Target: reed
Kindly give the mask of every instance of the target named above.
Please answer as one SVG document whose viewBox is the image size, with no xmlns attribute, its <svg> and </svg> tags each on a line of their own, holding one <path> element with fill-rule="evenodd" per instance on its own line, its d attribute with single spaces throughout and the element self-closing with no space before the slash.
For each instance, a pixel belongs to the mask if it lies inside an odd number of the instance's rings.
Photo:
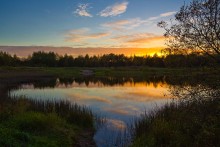
<svg viewBox="0 0 220 147">
<path fill-rule="evenodd" d="M 156 146 L 218 146 L 220 142 L 220 99 L 216 97 L 215 99 L 195 101 L 180 101 L 168 103 L 164 106 L 156 109 L 148 113 L 145 112 L 140 118 L 135 120 L 133 125 L 129 128 L 132 135 L 133 141 L 133 147 L 147 146 L 151 147 Z"/>
<path fill-rule="evenodd" d="M 84 106 L 80 106 L 76 104 L 73 104 L 68 101 L 47 101 L 31 100 L 24 97 L 18 98 L 7 98 L 7 100 L 2 101 L 0 107 L 0 146 L 38 146 L 42 145 L 47 146 L 62 146 L 60 145 L 69 146 L 73 146 L 77 144 L 80 137 L 81 131 L 90 131 L 95 132 L 95 117 L 90 109 Z M 85 136 L 89 138 L 92 138 L 92 136 Z"/>
</svg>

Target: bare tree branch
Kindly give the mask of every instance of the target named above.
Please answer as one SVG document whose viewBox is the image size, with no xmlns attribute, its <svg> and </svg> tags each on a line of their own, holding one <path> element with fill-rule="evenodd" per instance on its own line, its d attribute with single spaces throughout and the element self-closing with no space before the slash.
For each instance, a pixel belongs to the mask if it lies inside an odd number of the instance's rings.
<svg viewBox="0 0 220 147">
<path fill-rule="evenodd" d="M 220 62 L 220 0 L 193 0 L 190 4 L 186 5 L 184 4 L 180 9 L 175 16 L 175 23 L 171 23 L 171 25 L 163 21 L 158 23 L 158 26 L 164 28 L 166 32 L 164 35 L 167 39 L 167 43 L 166 43 L 168 47 L 167 52 L 174 54 L 186 54 L 194 52 L 205 54 L 207 54 L 213 58 L 214 58 Z"/>
</svg>

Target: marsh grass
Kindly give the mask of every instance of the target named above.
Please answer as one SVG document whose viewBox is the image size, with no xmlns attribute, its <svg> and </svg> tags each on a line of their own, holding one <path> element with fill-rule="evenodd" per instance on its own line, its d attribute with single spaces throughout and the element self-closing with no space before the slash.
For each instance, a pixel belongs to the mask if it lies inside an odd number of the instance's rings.
<svg viewBox="0 0 220 147">
<path fill-rule="evenodd" d="M 154 110 L 149 113 L 144 113 L 140 118 L 136 120 L 130 128 L 133 137 L 133 147 L 148 146 L 148 147 L 161 146 L 218 146 L 220 143 L 220 101 L 219 97 L 214 99 L 207 100 L 181 101 L 176 101 L 169 103 L 162 107 Z"/>
<path fill-rule="evenodd" d="M 41 81 L 37 87 L 44 87 L 45 83 L 48 87 L 48 81 L 44 80 L 39 80 L 39 77 L 62 77 L 63 79 L 77 77 L 76 83 L 91 81 L 91 78 L 87 81 L 80 75 L 80 71 L 87 68 L 56 68 L 22 67 L 0 67 L 0 82 L 5 82 L 0 86 L 9 84 L 9 87 L 2 88 L 3 95 L 0 92 L 0 146 L 71 146 L 77 144 L 77 138 L 82 130 L 94 130 L 94 118 L 96 124 L 102 124 L 104 119 L 100 119 L 92 114 L 89 108 L 64 101 L 57 102 L 45 101 L 29 100 L 25 98 L 4 98 L 7 89 L 14 89 L 10 86 L 10 82 L 16 85 L 20 82 L 25 80 L 29 82 L 34 80 Z M 168 104 L 161 108 L 155 110 L 150 113 L 143 114 L 140 119 L 135 120 L 133 125 L 127 131 L 132 134 L 131 139 L 127 138 L 127 133 L 122 132 L 116 140 L 115 146 L 126 146 L 132 141 L 134 146 L 211 146 L 218 146 L 220 138 L 220 131 L 219 127 L 220 121 L 220 114 L 219 99 L 213 99 L 209 101 L 198 101 L 175 103 Z M 108 79 L 104 78 L 101 82 L 108 85 L 121 84 L 127 81 L 132 77 L 135 81 L 159 81 L 163 81 L 171 85 L 183 85 L 187 83 L 194 85 L 194 83 L 205 83 L 213 86 L 212 81 L 219 84 L 219 69 L 205 68 L 182 68 L 178 69 L 160 68 L 138 67 L 120 67 L 116 68 L 89 68 L 94 71 L 96 77 L 115 77 Z M 51 88 L 57 83 L 52 81 L 50 85 Z M 92 79 L 93 83 L 98 80 Z"/>
<path fill-rule="evenodd" d="M 91 111 L 91 110 L 83 106 L 80 106 L 76 104 L 72 104 L 67 101 L 54 102 L 48 101 L 36 101 L 27 99 L 23 97 L 24 98 L 9 98 L 1 103 L 0 108 L 0 146 L 63 146 L 73 146 L 77 143 L 80 132 L 88 130 L 95 132 L 94 123 L 94 116 Z M 93 136 L 86 136 L 89 137 Z"/>
</svg>

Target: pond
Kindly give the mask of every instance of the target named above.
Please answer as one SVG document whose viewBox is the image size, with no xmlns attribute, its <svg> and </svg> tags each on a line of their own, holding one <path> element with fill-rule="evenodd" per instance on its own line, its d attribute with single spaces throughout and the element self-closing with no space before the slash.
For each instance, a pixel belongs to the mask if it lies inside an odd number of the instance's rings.
<svg viewBox="0 0 220 147">
<path fill-rule="evenodd" d="M 20 84 L 16 88 L 12 88 L 8 95 L 17 97 L 24 96 L 30 99 L 48 101 L 54 101 L 67 100 L 73 103 L 76 103 L 80 105 L 84 105 L 88 107 L 96 114 L 102 116 L 106 119 L 106 123 L 98 129 L 94 137 L 97 146 L 112 146 L 117 138 L 120 132 L 126 129 L 135 117 L 139 116 L 143 112 L 148 112 L 170 101 L 169 90 L 169 85 L 164 81 L 164 77 L 154 77 L 145 79 L 141 78 L 121 78 L 105 77 L 101 78 L 89 77 L 80 78 L 62 79 L 59 78 L 46 80 L 41 80 L 33 82 L 28 82 Z"/>
</svg>

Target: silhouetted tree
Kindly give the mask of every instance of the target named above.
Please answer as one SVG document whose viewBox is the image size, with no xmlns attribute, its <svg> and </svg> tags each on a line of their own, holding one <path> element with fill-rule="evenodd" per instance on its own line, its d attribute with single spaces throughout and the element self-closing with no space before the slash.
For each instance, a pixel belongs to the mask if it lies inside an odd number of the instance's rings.
<svg viewBox="0 0 220 147">
<path fill-rule="evenodd" d="M 68 67 L 73 66 L 74 62 L 74 58 L 72 56 L 68 56 L 66 53 L 64 56 L 60 56 L 58 62 L 58 66 L 64 67 Z"/>
<path fill-rule="evenodd" d="M 101 56 L 91 56 L 87 55 L 83 56 L 79 56 L 75 58 L 73 56 L 65 54 L 64 56 L 60 56 L 53 52 L 45 53 L 47 52 L 35 52 L 30 56 L 26 58 L 20 58 L 15 55 L 11 56 L 11 55 L 5 52 L 0 52 L 0 66 L 31 66 L 54 67 L 56 66 L 61 67 L 103 67 L 138 66 L 161 67 L 194 67 L 211 66 L 214 64 L 219 65 L 206 55 L 196 54 L 191 53 L 187 55 L 181 54 L 172 54 L 165 56 L 159 56 L 156 54 L 153 56 L 141 56 L 143 57 L 135 56 L 131 56 L 129 57 L 122 54 L 117 55 L 115 54 L 105 54 Z"/>
<path fill-rule="evenodd" d="M 35 52 L 33 53 L 31 58 L 30 61 L 32 65 L 37 66 L 55 66 L 57 65 L 58 55 L 53 52 L 45 53 L 47 52 L 38 51 L 40 52 Z"/>
<path fill-rule="evenodd" d="M 144 59 L 143 61 L 144 57 L 134 56 L 133 58 L 133 62 L 132 60 L 134 66 L 139 66 L 144 65 Z"/>
<path fill-rule="evenodd" d="M 204 53 L 220 61 L 220 0 L 194 0 L 188 5 L 183 5 L 179 11 L 175 16 L 175 21 L 171 22 L 171 26 L 167 23 L 163 21 L 158 23 L 158 26 L 163 28 L 166 30 L 165 37 L 167 37 L 167 43 L 168 47 L 165 51 L 172 54 L 176 54 L 180 53 L 183 54 L 187 54 L 193 52 Z M 217 54 L 218 56 L 214 55 Z"/>
<path fill-rule="evenodd" d="M 1 50 L 0 55 L 0 65 L 3 66 L 16 66 L 20 64 L 22 62 L 20 60 L 16 55 L 12 56 L 9 54 L 5 52 L 2 52 Z"/>
</svg>

